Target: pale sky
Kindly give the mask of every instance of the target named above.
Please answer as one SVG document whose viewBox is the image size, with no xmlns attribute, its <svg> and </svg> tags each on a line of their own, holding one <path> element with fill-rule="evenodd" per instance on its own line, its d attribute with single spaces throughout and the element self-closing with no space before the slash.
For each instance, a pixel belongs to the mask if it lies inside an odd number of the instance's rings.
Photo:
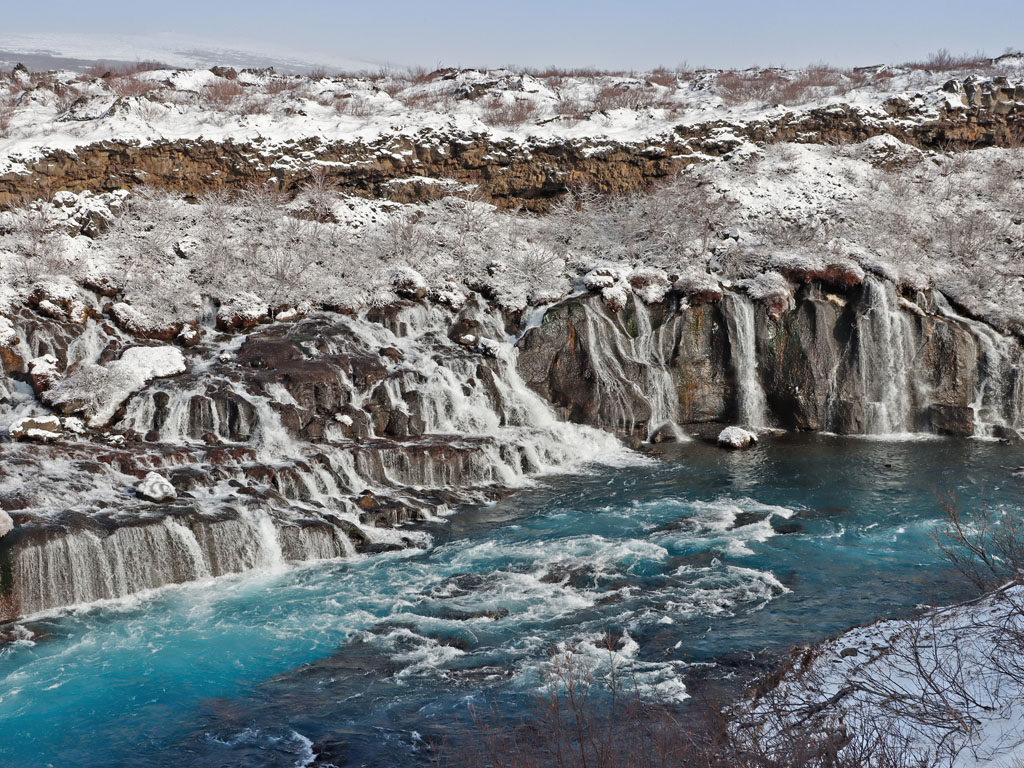
<svg viewBox="0 0 1024 768">
<path fill-rule="evenodd" d="M 852 0 L 844 3 L 789 0 L 737 0 L 702 3 L 640 0 L 630 3 L 597 0 L 492 2 L 460 0 L 402 0 L 353 2 L 190 0 L 157 3 L 149 0 L 80 1 L 48 0 L 34 3 L 5 2 L 2 34 L 72 33 L 76 35 L 171 35 L 177 40 L 196 40 L 257 52 L 289 52 L 311 61 L 358 61 L 427 66 L 547 66 L 640 69 L 686 62 L 692 66 L 735 67 L 776 65 L 801 66 L 818 61 L 842 66 L 892 63 L 921 58 L 943 47 L 955 53 L 985 52 L 992 56 L 1024 46 L 1024 1 L 982 0 L 978 2 Z M 108 55 L 98 46 L 96 58 Z"/>
</svg>

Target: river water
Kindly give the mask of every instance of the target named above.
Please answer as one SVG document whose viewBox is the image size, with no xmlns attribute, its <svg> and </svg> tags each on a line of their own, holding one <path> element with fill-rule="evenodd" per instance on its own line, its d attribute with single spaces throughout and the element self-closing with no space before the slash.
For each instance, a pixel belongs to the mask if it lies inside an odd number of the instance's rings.
<svg viewBox="0 0 1024 768">
<path fill-rule="evenodd" d="M 423 548 L 345 561 L 327 561 L 166 589 L 127 600 L 31 619 L 12 631 L 21 638 L 0 648 L 0 765 L 29 766 L 404 766 L 430 763 L 429 741 L 464 724 L 470 705 L 517 712 L 554 650 L 573 651 L 597 670 L 614 660 L 653 695 L 682 701 L 693 665 L 717 664 L 721 671 L 750 652 L 782 653 L 795 642 L 812 642 L 858 624 L 967 596 L 966 588 L 942 561 L 930 536 L 941 518 L 937 494 L 955 491 L 961 506 L 1020 503 L 1024 449 L 980 441 L 943 439 L 895 441 L 790 435 L 768 440 L 753 451 L 732 453 L 693 441 L 622 467 L 595 466 L 583 474 L 551 477 L 487 508 L 463 511 L 421 527 Z M 605 636 L 614 638 L 614 653 L 602 650 Z"/>
</svg>

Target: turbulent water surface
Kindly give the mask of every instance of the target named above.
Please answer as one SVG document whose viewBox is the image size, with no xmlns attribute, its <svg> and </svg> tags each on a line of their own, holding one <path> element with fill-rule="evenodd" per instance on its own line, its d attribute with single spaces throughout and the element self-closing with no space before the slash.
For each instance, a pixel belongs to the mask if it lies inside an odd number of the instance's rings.
<svg viewBox="0 0 1024 768">
<path fill-rule="evenodd" d="M 676 447 L 655 461 L 551 479 L 491 507 L 456 514 L 426 527 L 432 542 L 424 549 L 232 577 L 26 622 L 0 653 L 0 764 L 23 766 L 284 766 L 316 764 L 409 765 L 430 760 L 427 741 L 465 721 L 468 704 L 490 702 L 509 709 L 534 685 L 553 648 L 585 653 L 596 667 L 610 657 L 599 649 L 606 632 L 616 637 L 616 659 L 631 667 L 641 685 L 666 697 L 685 697 L 684 681 L 693 664 L 736 657 L 734 651 L 784 650 L 790 643 L 815 640 L 879 616 L 905 615 L 921 605 L 956 599 L 964 589 L 942 563 L 929 536 L 940 516 L 936 493 L 955 490 L 962 506 L 1013 501 L 1020 495 L 1024 451 L 993 443 L 955 440 L 892 441 L 787 436 L 747 453 L 728 453 L 695 442 Z"/>
</svg>

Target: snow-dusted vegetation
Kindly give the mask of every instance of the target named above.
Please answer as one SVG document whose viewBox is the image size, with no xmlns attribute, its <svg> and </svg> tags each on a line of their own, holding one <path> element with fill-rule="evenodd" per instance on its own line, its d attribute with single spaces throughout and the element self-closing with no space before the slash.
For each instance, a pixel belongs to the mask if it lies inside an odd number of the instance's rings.
<svg viewBox="0 0 1024 768">
<path fill-rule="evenodd" d="M 670 289 L 687 296 L 734 284 L 754 298 L 787 304 L 795 287 L 818 276 L 857 284 L 870 271 L 912 292 L 933 287 L 973 315 L 1008 333 L 1024 332 L 1024 150 L 994 149 L 948 154 L 921 151 L 886 137 L 849 146 L 743 145 L 728 158 L 691 167 L 650 192 L 608 197 L 580 188 L 543 216 L 498 210 L 465 185 L 451 185 L 450 194 L 430 203 L 398 204 L 342 195 L 319 175 L 290 200 L 268 185 L 189 199 L 143 187 L 130 194 L 68 195 L 0 214 L 2 303 L 8 310 L 34 295 L 45 312 L 82 319 L 105 303 L 116 322 L 132 334 L 154 336 L 193 329 L 215 299 L 222 314 L 253 322 L 285 311 L 330 308 L 346 311 L 387 304 L 410 292 L 458 308 L 470 291 L 483 291 L 509 312 L 551 302 L 582 288 L 600 291 L 610 306 L 620 308 L 630 292 L 649 304 L 661 301 Z"/>
</svg>

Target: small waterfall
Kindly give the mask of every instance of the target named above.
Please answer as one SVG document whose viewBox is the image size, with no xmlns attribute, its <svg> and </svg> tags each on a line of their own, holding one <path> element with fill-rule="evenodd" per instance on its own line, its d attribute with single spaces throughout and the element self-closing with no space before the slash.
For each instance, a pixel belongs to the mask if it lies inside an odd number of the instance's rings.
<svg viewBox="0 0 1024 768">
<path fill-rule="evenodd" d="M 916 356 L 916 348 L 910 315 L 900 309 L 895 285 L 870 277 L 864 282 L 867 310 L 857 315 L 857 339 L 858 365 L 865 402 L 866 432 L 876 434 L 903 433 L 913 431 L 914 426 L 911 416 L 911 391 L 914 384 L 913 367 Z"/>
<path fill-rule="evenodd" d="M 1024 362 L 1019 344 L 985 323 L 969 318 L 957 313 L 942 294 L 935 292 L 935 305 L 942 315 L 968 329 L 977 348 L 977 356 L 975 376 L 975 396 L 970 405 L 974 414 L 975 434 L 984 437 L 995 437 L 1005 429 L 1020 430 L 1024 425 Z"/>
<path fill-rule="evenodd" d="M 235 519 L 166 518 L 159 522 L 118 528 L 105 535 L 88 530 L 51 531 L 15 551 L 13 591 L 23 616 L 56 608 L 124 597 L 158 587 L 251 570 L 281 570 L 287 562 L 351 556 L 356 550 L 344 532 L 326 521 L 305 528 L 277 522 L 264 510 Z"/>
<path fill-rule="evenodd" d="M 751 427 L 762 427 L 768 424 L 766 399 L 759 375 L 756 346 L 756 328 L 753 302 L 744 295 L 729 293 L 723 298 L 723 307 L 725 311 L 733 366 L 736 378 L 736 395 L 738 410 L 738 421 L 742 424 Z"/>
<path fill-rule="evenodd" d="M 633 433 L 638 422 L 645 423 L 649 440 L 657 431 L 668 428 L 678 440 L 683 437 L 678 425 L 678 397 L 673 376 L 668 367 L 667 357 L 671 354 L 672 345 L 670 323 L 662 323 L 656 330 L 652 325 L 649 309 L 635 297 L 630 305 L 633 326 L 627 334 L 602 309 L 593 307 L 590 302 L 583 302 L 589 343 L 590 362 L 594 370 L 594 380 L 600 409 L 612 417 L 615 428 Z M 666 355 L 666 345 L 671 351 Z"/>
</svg>

